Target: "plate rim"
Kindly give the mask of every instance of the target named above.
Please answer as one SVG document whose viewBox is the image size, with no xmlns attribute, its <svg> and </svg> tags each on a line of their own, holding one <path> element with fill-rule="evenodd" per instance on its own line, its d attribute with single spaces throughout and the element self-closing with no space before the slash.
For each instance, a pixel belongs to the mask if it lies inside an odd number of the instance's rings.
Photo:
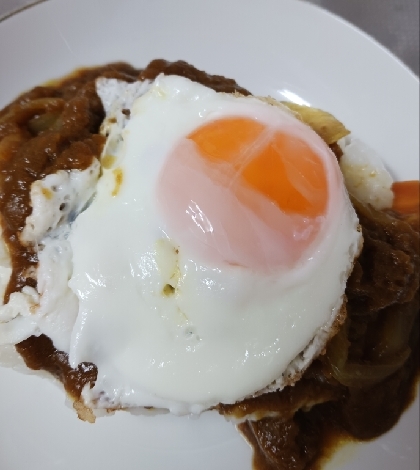
<svg viewBox="0 0 420 470">
<path fill-rule="evenodd" d="M 419 81 L 418 77 L 394 54 L 381 44 L 375 39 L 351 23 L 337 15 L 317 5 L 312 4 L 305 1 L 299 0 L 299 3 L 304 3 L 306 7 L 312 8 L 314 10 L 320 10 L 325 15 L 334 18 L 340 22 L 344 26 L 350 27 L 350 30 L 361 35 L 377 46 L 389 56 L 394 60 L 394 66 L 396 62 L 400 66 L 402 65 L 404 70 L 409 72 L 410 76 L 414 76 L 417 82 Z M 8 16 L 6 19 L 15 16 L 19 13 L 26 10 L 31 10 L 32 8 L 47 2 L 47 0 L 38 0 L 38 1 L 19 10 Z M 62 0 L 52 0 L 48 3 L 52 3 L 55 1 L 64 1 Z M 0 27 L 3 20 L 4 19 L 0 19 Z"/>
<path fill-rule="evenodd" d="M 363 36 L 367 40 L 371 42 L 397 63 L 401 67 L 418 83 L 420 83 L 420 78 L 405 62 L 386 46 L 368 32 L 349 20 L 330 10 L 318 4 L 316 4 L 306 0 L 294 0 L 295 2 L 303 4 L 307 7 L 316 10 L 322 14 L 332 17 L 339 22 Z M 0 16 L 0 24 L 13 17 L 23 12 L 31 9 L 48 2 L 51 3 L 55 1 L 64 1 L 62 0 L 36 0 L 28 4 L 17 8 Z"/>
</svg>

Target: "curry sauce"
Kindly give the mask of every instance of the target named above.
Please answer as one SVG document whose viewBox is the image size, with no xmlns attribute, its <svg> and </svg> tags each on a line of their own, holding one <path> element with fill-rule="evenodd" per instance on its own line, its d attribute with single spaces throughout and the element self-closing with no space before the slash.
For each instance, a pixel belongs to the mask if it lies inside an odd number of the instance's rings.
<svg viewBox="0 0 420 470">
<path fill-rule="evenodd" d="M 395 186 L 396 202 L 391 211 L 377 211 L 353 199 L 353 204 L 361 222 L 365 243 L 347 285 L 347 319 L 337 336 L 330 341 L 325 354 L 316 359 L 295 386 L 230 405 L 218 405 L 218 413 L 239 419 L 252 414 L 259 419 L 240 424 L 239 429 L 254 448 L 254 467 L 259 470 L 316 470 L 338 442 L 348 439 L 369 440 L 382 434 L 393 426 L 415 395 L 418 374 L 419 284 L 418 182 L 416 191 Z M 128 81 L 152 79 L 161 73 L 182 75 L 220 92 L 250 94 L 233 80 L 200 71 L 182 61 L 172 63 L 155 59 L 144 69 L 137 69 L 127 64 L 119 63 L 78 71 L 67 77 L 33 89 L 23 94 L 0 112 L 0 210 L 3 235 L 11 257 L 12 273 L 4 298 L 6 303 L 11 293 L 19 291 L 26 285 L 37 287 L 34 272 L 38 262 L 36 248 L 22 244 L 19 236 L 32 209 L 30 205 L 30 189 L 33 182 L 59 170 L 86 169 L 101 153 L 105 140 L 98 132 L 104 117 L 104 110 L 95 90 L 95 78 L 100 77 L 117 78 Z M 98 372 L 94 364 L 82 363 L 75 370 L 69 366 L 67 353 L 56 350 L 48 336 L 30 337 L 15 346 L 31 369 L 48 371 L 62 382 L 68 394 L 77 401 L 84 386 L 94 384 Z M 338 157 L 341 151 L 334 142 L 332 147 Z"/>
</svg>

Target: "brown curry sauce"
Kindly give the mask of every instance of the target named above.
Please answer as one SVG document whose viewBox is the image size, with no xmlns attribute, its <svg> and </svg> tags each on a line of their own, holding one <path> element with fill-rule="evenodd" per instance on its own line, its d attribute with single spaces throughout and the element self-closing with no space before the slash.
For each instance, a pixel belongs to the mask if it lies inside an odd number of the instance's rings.
<svg viewBox="0 0 420 470">
<path fill-rule="evenodd" d="M 254 467 L 259 470 L 302 470 L 317 469 L 342 439 L 370 439 L 384 433 L 397 422 L 402 412 L 414 398 L 419 367 L 418 354 L 418 209 L 418 199 L 413 201 L 411 187 L 409 204 L 404 204 L 406 191 L 396 191 L 399 202 L 390 213 L 377 212 L 354 201 L 364 232 L 365 246 L 346 287 L 348 319 L 341 333 L 348 360 L 337 369 L 334 362 L 341 346 L 331 341 L 327 353 L 313 362 L 296 386 L 233 405 L 218 405 L 219 413 L 239 417 L 249 413 L 276 410 L 278 417 L 245 422 L 238 427 L 254 449 Z M 30 273 L 37 264 L 37 251 L 20 243 L 19 235 L 30 212 L 29 195 L 32 182 L 58 170 L 85 169 L 101 152 L 104 141 L 98 130 L 105 114 L 95 90 L 95 79 L 99 76 L 133 81 L 137 79 L 153 79 L 160 73 L 182 75 L 221 92 L 250 94 L 233 80 L 206 74 L 181 61 L 172 63 L 156 59 L 141 71 L 121 62 L 78 71 L 68 77 L 24 93 L 0 112 L 0 209 L 3 234 L 10 252 L 13 272 L 4 299 L 26 285 L 37 286 Z M 96 380 L 97 370 L 93 364 L 81 363 L 76 371 L 69 367 L 67 354 L 55 349 L 50 338 L 33 336 L 15 346 L 31 369 L 48 371 L 62 382 L 68 394 L 77 401 L 84 386 Z M 362 379 L 393 365 L 409 346 L 411 354 L 396 371 L 376 383 Z M 359 381 L 352 379 L 350 373 L 355 370 L 363 376 Z M 350 387 L 337 380 L 350 381 Z M 331 146 L 339 157 L 339 148 Z"/>
</svg>

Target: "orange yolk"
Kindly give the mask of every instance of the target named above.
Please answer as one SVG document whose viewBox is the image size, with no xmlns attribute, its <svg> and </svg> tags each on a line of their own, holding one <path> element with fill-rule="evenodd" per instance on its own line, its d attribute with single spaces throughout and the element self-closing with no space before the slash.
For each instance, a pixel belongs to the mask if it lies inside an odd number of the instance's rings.
<svg viewBox="0 0 420 470">
<path fill-rule="evenodd" d="M 202 259 L 219 266 L 232 265 L 268 272 L 284 267 L 291 267 L 300 259 L 323 228 L 329 200 L 336 191 L 338 174 L 333 171 L 327 173 L 327 168 L 335 162 L 333 156 L 331 163 L 325 160 L 329 154 L 328 146 L 298 123 L 285 121 L 282 127 L 271 126 L 247 117 L 229 117 L 210 122 L 196 129 L 185 138 L 181 139 L 168 156 L 161 173 L 157 187 L 157 199 L 170 229 L 176 238 Z"/>
<path fill-rule="evenodd" d="M 279 130 L 274 130 L 254 120 L 247 118 L 238 117 L 217 120 L 203 126 L 191 133 L 188 138 L 195 143 L 201 156 L 211 163 L 227 163 L 232 166 L 236 174 L 251 188 L 267 198 L 287 214 L 298 214 L 305 217 L 316 217 L 325 213 L 328 199 L 328 185 L 323 163 L 317 154 L 300 138 Z"/>
</svg>

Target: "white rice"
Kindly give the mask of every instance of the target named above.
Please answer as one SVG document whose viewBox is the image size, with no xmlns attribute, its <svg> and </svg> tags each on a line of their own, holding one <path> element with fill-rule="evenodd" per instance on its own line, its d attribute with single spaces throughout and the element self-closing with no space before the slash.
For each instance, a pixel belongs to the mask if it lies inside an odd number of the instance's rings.
<svg viewBox="0 0 420 470">
<path fill-rule="evenodd" d="M 379 210 L 391 207 L 393 202 L 393 196 L 392 187 L 393 179 L 385 167 L 380 157 L 370 148 L 358 139 L 348 136 L 338 142 L 343 152 L 343 155 L 340 160 L 340 167 L 343 174 L 348 192 L 362 202 L 370 205 Z"/>
</svg>

